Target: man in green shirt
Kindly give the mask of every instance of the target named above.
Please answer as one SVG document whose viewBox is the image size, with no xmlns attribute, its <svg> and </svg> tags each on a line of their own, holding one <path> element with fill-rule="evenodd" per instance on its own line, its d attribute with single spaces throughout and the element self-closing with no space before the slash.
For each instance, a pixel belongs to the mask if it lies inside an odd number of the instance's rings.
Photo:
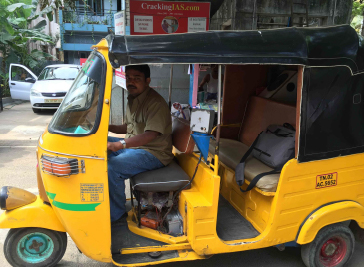
<svg viewBox="0 0 364 267">
<path fill-rule="evenodd" d="M 114 222 L 126 217 L 125 208 L 126 197 L 125 194 L 125 179 L 132 177 L 139 173 L 160 168 L 169 164 L 173 160 L 172 147 L 172 140 L 171 136 L 172 130 L 171 115 L 167 104 L 163 98 L 156 91 L 149 87 L 150 81 L 150 70 L 148 65 L 132 65 L 126 67 L 126 86 L 129 93 L 126 113 L 125 118 L 125 124 L 121 125 L 109 125 L 109 131 L 118 134 L 126 134 L 124 139 L 113 137 L 108 137 L 107 149 L 111 151 L 108 158 L 108 169 L 111 221 Z"/>
</svg>

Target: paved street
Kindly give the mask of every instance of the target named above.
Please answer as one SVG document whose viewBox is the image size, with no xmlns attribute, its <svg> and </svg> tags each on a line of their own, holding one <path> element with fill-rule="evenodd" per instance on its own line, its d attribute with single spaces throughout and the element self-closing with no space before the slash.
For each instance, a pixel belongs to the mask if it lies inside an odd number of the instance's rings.
<svg viewBox="0 0 364 267">
<path fill-rule="evenodd" d="M 37 188 L 35 170 L 36 163 L 35 154 L 36 145 L 38 137 L 44 130 L 45 126 L 49 123 L 54 112 L 44 112 L 40 114 L 33 114 L 29 102 L 13 106 L 6 106 L 4 111 L 0 113 L 0 186 L 8 185 L 23 188 L 37 194 Z M 282 252 L 275 248 L 262 249 L 244 252 L 221 255 L 216 255 L 207 260 L 201 261 L 173 263 L 173 267 L 201 267 L 206 266 L 213 267 L 230 266 L 277 267 L 304 266 L 301 260 L 299 248 L 288 248 Z M 112 266 L 112 264 L 99 263 L 89 259 L 85 256 L 79 253 L 73 241 L 69 238 L 68 248 L 64 257 L 58 266 Z M 364 246 L 357 242 L 354 255 L 348 267 L 359 267 L 364 266 Z M 0 267 L 10 266 L 6 261 L 2 252 L 3 244 L 8 230 L 0 230 Z M 172 266 L 172 264 L 165 264 L 160 267 L 167 267 Z"/>
</svg>

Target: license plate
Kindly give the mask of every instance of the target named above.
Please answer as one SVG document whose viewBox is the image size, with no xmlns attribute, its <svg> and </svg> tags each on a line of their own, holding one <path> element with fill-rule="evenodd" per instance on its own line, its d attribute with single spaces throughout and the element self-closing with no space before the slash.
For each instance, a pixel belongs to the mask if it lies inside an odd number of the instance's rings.
<svg viewBox="0 0 364 267">
<path fill-rule="evenodd" d="M 44 99 L 45 103 L 61 103 L 63 99 L 45 99 L 45 101 Z"/>
<path fill-rule="evenodd" d="M 316 178 L 316 189 L 324 188 L 327 187 L 336 186 L 338 181 L 338 173 L 336 172 L 327 174 L 319 175 Z"/>
</svg>

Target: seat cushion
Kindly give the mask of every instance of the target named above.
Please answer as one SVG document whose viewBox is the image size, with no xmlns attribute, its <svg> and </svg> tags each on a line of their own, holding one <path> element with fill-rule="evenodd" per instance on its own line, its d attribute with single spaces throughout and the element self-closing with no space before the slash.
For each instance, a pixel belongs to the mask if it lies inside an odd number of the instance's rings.
<svg viewBox="0 0 364 267">
<path fill-rule="evenodd" d="M 235 171 L 236 166 L 238 165 L 240 161 L 243 156 L 247 151 L 249 147 L 242 143 L 238 141 L 229 139 L 225 139 L 221 138 L 220 141 L 219 156 L 219 160 L 228 167 Z M 246 161 L 244 173 L 246 180 L 250 182 L 260 173 L 272 171 L 273 169 L 263 163 L 250 155 Z M 263 191 L 268 192 L 275 192 L 279 181 L 280 174 L 270 174 L 262 177 L 257 183 L 256 187 Z M 212 140 L 210 141 L 209 152 L 214 155 L 216 141 Z"/>
<path fill-rule="evenodd" d="M 190 178 L 178 164 L 173 160 L 169 165 L 155 170 L 144 172 L 136 175 L 131 178 L 131 183 L 134 190 L 145 192 L 163 192 L 176 191 L 187 185 L 190 180 Z"/>
</svg>

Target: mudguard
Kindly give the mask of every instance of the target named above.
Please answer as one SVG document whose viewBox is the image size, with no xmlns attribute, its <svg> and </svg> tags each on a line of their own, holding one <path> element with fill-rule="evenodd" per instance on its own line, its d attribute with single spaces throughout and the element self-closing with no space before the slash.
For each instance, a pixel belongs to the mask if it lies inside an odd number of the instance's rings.
<svg viewBox="0 0 364 267">
<path fill-rule="evenodd" d="M 0 216 L 0 228 L 16 228 L 35 227 L 44 228 L 48 229 L 62 232 L 66 232 L 66 231 L 54 212 L 52 208 L 49 204 L 45 204 L 38 196 L 36 201 L 30 204 L 8 211 L 3 212 Z"/>
<path fill-rule="evenodd" d="M 355 220 L 361 228 L 364 228 L 364 207 L 360 204 L 356 202 L 350 201 L 344 201 L 340 202 L 329 204 L 318 209 L 309 215 L 304 222 L 303 222 L 297 235 L 296 242 L 301 245 L 309 243 L 313 241 L 317 234 L 319 230 L 328 225 L 351 220 Z"/>
</svg>

